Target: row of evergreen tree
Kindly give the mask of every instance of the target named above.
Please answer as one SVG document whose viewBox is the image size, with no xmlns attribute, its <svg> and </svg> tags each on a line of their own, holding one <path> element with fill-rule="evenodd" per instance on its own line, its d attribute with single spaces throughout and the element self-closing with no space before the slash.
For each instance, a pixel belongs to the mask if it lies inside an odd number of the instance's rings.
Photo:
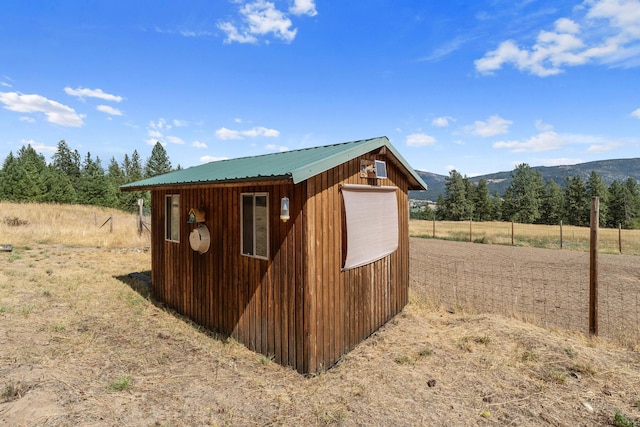
<svg viewBox="0 0 640 427">
<path fill-rule="evenodd" d="M 566 224 L 580 226 L 588 226 L 590 222 L 591 200 L 593 196 L 599 196 L 600 226 L 607 227 L 640 228 L 640 189 L 637 182 L 630 178 L 623 182 L 614 181 L 608 187 L 597 172 L 592 171 L 586 183 L 580 176 L 567 177 L 563 187 L 552 180 L 545 182 L 541 173 L 525 163 L 518 166 L 511 173 L 512 180 L 502 197 L 497 194 L 489 194 L 486 179 L 481 179 L 475 184 L 455 170 L 451 171 L 445 182 L 445 193 L 439 196 L 436 209 L 432 211 L 428 206 L 424 211 L 412 214 L 416 217 L 427 219 L 452 220 L 456 221 L 472 219 L 478 221 L 496 220 L 555 225 L 561 221 Z"/>
<path fill-rule="evenodd" d="M 150 157 L 143 163 L 138 152 L 134 150 L 131 156 L 125 154 L 124 159 L 120 165 L 113 156 L 105 172 L 99 157 L 93 158 L 89 152 L 83 159 L 77 150 L 71 150 L 63 139 L 58 143 L 56 152 L 52 156 L 51 162 L 47 164 L 43 155 L 39 154 L 29 145 L 21 147 L 15 156 L 11 151 L 4 161 L 0 173 L 0 200 L 19 202 L 42 202 L 72 204 L 84 204 L 111 207 L 127 211 L 138 210 L 137 199 L 143 199 L 146 207 L 150 205 L 149 192 L 120 192 L 119 187 L 124 184 L 172 171 L 171 163 L 164 147 L 158 141 L 153 148 Z"/>
</svg>

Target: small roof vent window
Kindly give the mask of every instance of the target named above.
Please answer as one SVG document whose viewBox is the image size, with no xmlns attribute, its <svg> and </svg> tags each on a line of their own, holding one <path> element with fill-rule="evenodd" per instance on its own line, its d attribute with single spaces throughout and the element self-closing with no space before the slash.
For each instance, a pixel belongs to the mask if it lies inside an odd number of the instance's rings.
<svg viewBox="0 0 640 427">
<path fill-rule="evenodd" d="M 387 178 L 387 172 L 386 165 L 385 161 L 375 160 L 375 168 L 376 178 Z"/>
</svg>

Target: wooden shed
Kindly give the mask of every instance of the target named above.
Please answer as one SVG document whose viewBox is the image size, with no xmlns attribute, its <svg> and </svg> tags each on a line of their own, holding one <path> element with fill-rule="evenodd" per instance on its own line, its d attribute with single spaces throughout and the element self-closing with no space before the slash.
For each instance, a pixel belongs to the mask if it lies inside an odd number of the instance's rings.
<svg viewBox="0 0 640 427">
<path fill-rule="evenodd" d="M 252 350 L 272 357 L 280 364 L 293 367 L 301 373 L 313 373 L 329 367 L 395 315 L 407 304 L 409 279 L 408 190 L 426 189 L 426 185 L 384 136 L 372 139 L 265 155 L 213 162 L 124 185 L 122 191 L 150 190 L 152 207 L 151 245 L 153 294 L 156 298 L 205 327 L 231 336 Z"/>
</svg>

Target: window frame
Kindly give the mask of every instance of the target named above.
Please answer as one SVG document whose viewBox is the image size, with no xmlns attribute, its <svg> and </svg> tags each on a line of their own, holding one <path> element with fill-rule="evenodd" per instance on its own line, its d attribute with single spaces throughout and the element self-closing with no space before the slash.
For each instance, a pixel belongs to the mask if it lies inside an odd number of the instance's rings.
<svg viewBox="0 0 640 427">
<path fill-rule="evenodd" d="M 270 213 L 269 192 L 245 192 L 240 194 L 240 249 L 241 255 L 257 259 L 268 260 L 270 251 Z M 244 201 L 245 197 L 251 197 L 251 223 L 252 243 L 251 252 L 245 252 L 245 205 Z M 264 197 L 266 205 L 265 208 L 265 227 L 266 229 L 264 233 L 258 233 L 256 211 L 257 205 L 255 200 L 260 197 Z M 259 241 L 260 237 L 264 239 L 265 250 L 266 254 L 257 255 L 257 250 L 259 246 Z"/>
<path fill-rule="evenodd" d="M 180 243 L 180 194 L 165 194 L 165 241 L 176 243 Z M 174 204 L 174 200 L 177 201 L 177 218 L 174 218 L 173 212 Z"/>
</svg>

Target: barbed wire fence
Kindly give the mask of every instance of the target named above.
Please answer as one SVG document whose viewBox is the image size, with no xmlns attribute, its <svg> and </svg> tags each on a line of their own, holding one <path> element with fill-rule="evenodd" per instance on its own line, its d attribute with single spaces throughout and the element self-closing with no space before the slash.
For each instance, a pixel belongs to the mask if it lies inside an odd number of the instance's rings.
<svg viewBox="0 0 640 427">
<path fill-rule="evenodd" d="M 436 224 L 441 231 L 437 236 L 445 236 L 446 240 L 433 239 L 428 233 L 416 232 L 416 227 L 412 224 L 412 234 L 427 238 L 411 239 L 411 288 L 416 298 L 422 298 L 452 311 L 469 310 L 473 312 L 486 312 L 510 316 L 545 327 L 580 331 L 586 334 L 590 333 L 590 278 L 589 229 L 582 230 L 578 227 L 564 228 L 561 251 L 559 231 L 555 241 L 548 236 L 548 226 L 530 226 L 508 223 L 489 223 L 494 229 L 492 233 L 478 226 L 474 235 L 474 224 Z M 623 254 L 616 250 L 618 239 L 614 240 L 615 246 L 605 238 L 601 240 L 599 261 L 598 310 L 599 335 L 636 348 L 640 345 L 640 257 L 627 253 L 640 253 L 624 249 L 640 246 L 639 230 L 623 230 Z M 455 233 L 467 233 L 467 238 L 455 238 Z M 509 243 L 514 235 L 514 247 Z M 432 221 L 422 221 L 432 226 Z M 581 242 L 584 235 L 587 243 Z M 470 242 L 495 244 L 475 244 Z M 466 241 L 462 243 L 451 240 Z"/>
</svg>

